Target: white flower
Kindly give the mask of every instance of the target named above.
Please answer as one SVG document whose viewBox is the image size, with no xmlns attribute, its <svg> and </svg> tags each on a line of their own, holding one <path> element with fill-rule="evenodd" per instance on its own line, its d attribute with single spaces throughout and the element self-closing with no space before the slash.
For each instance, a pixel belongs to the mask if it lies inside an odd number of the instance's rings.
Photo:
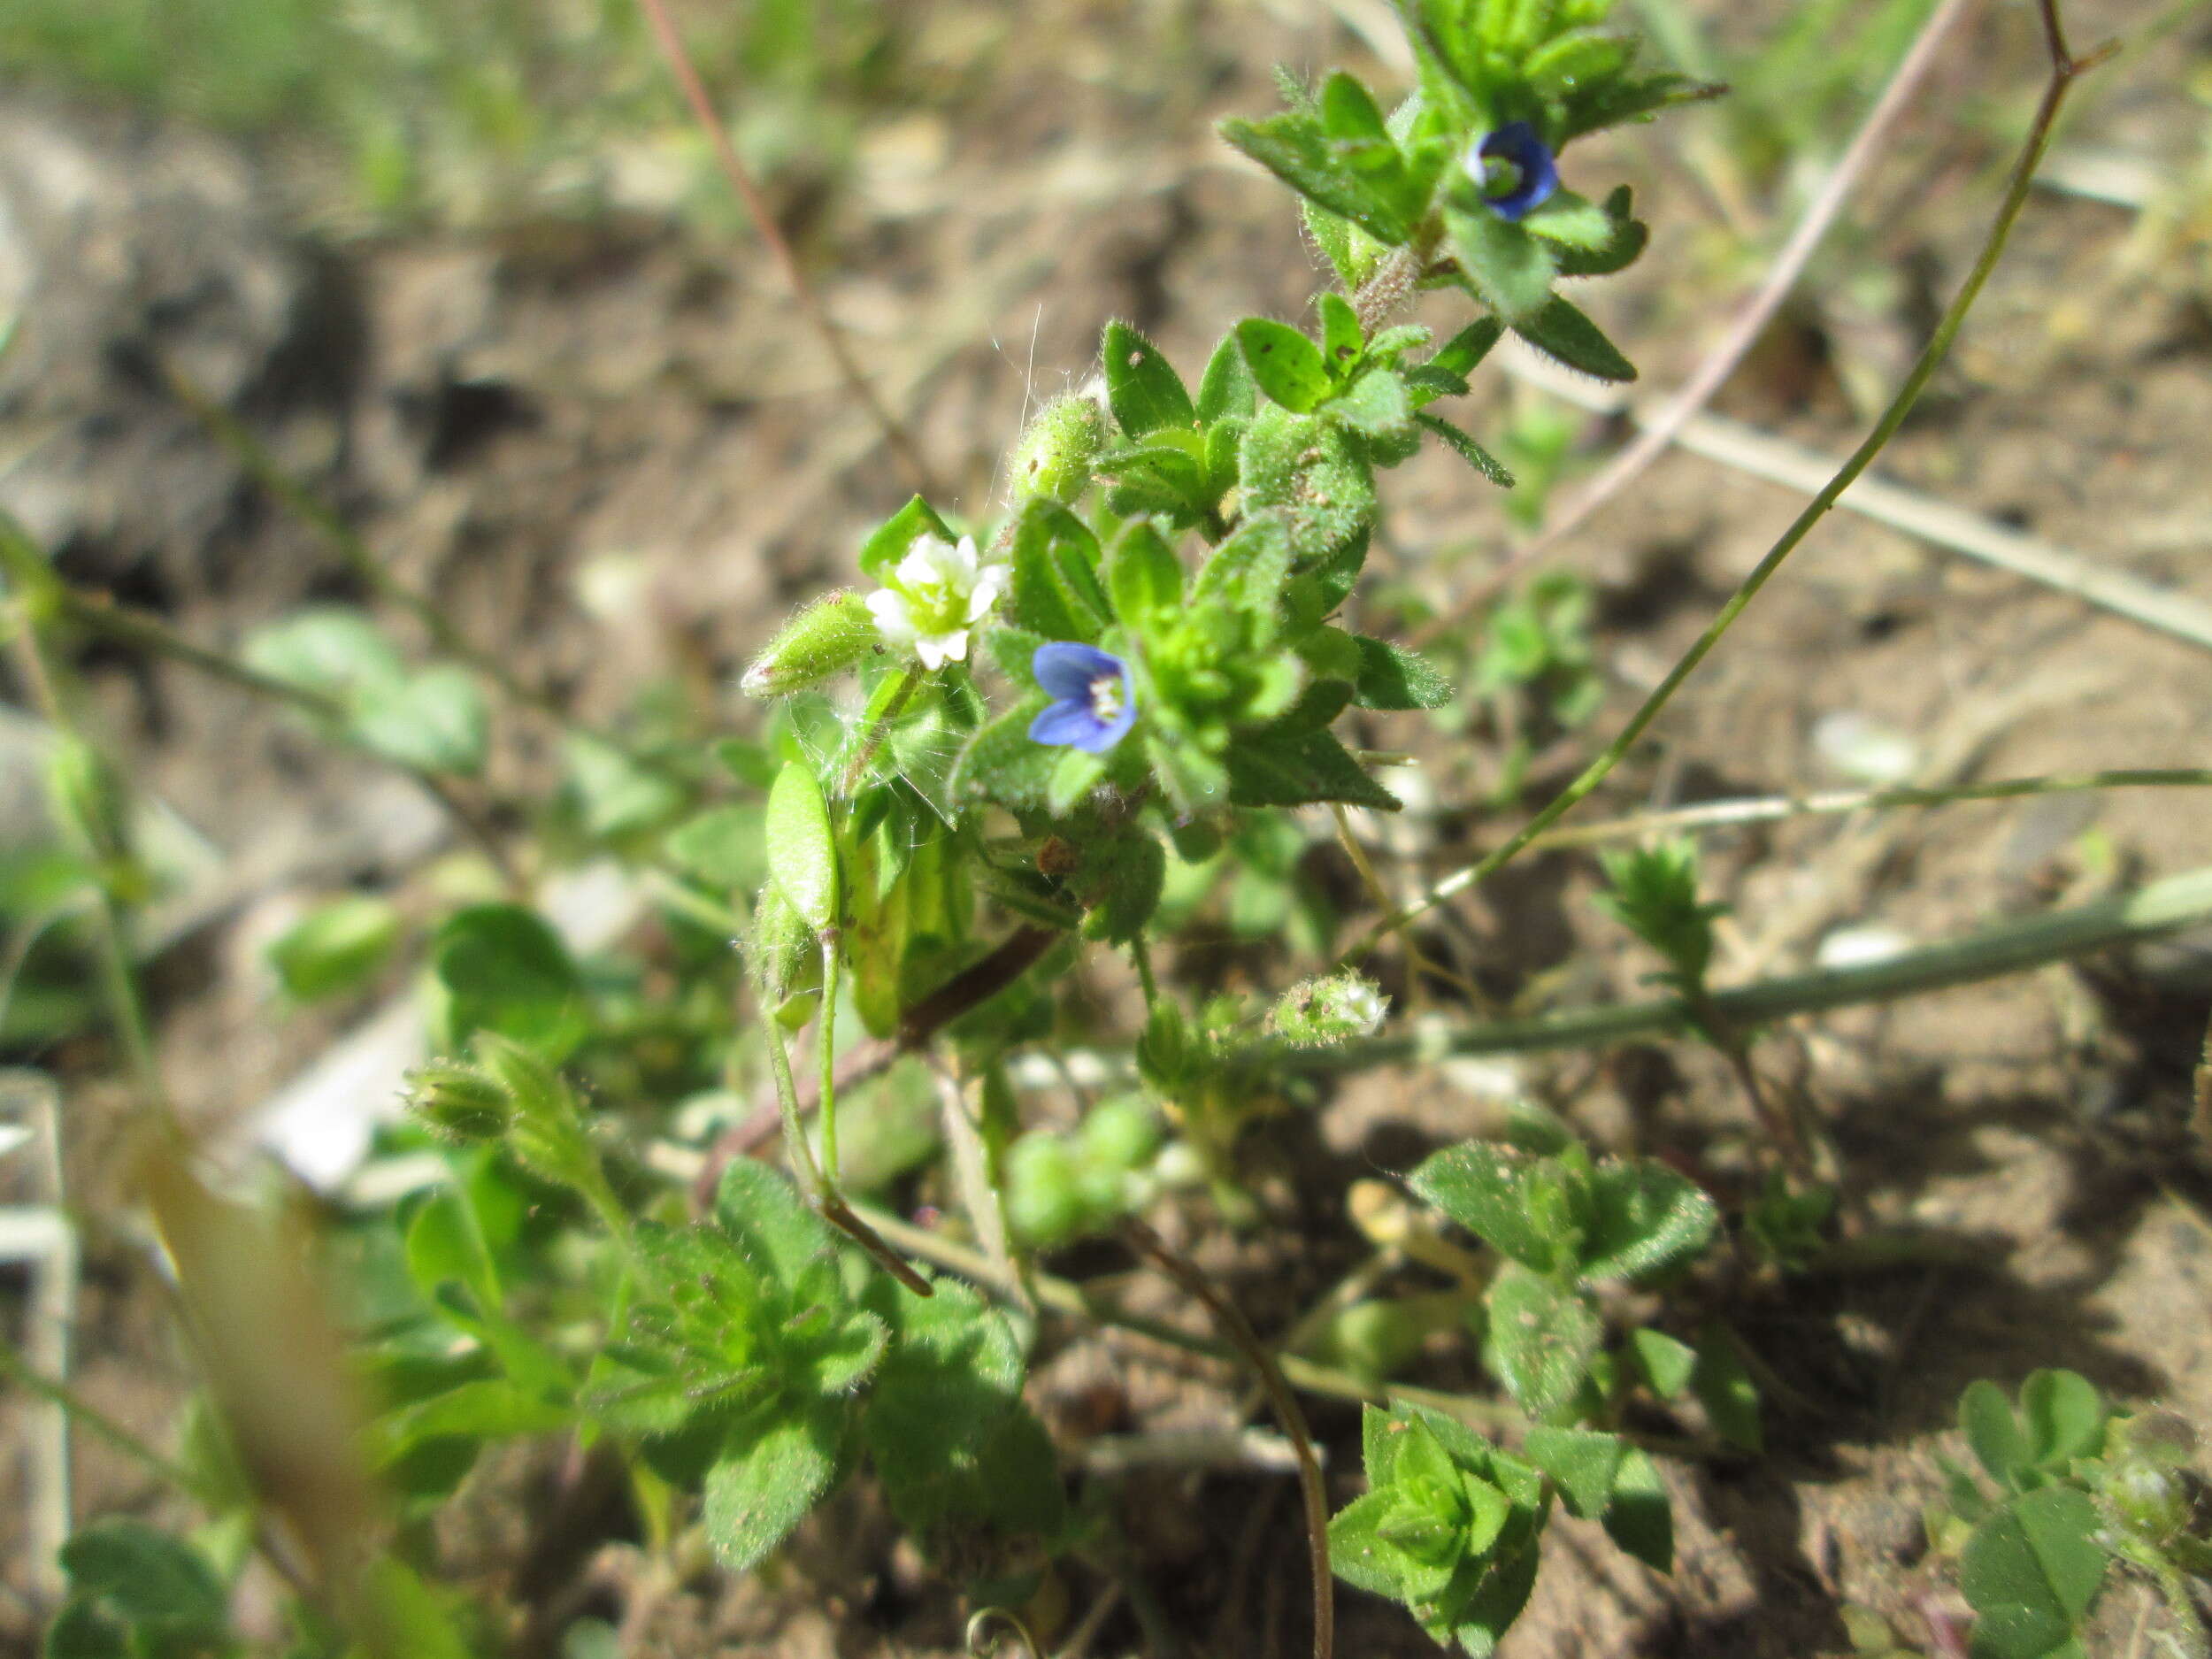
<svg viewBox="0 0 2212 1659">
<path fill-rule="evenodd" d="M 879 633 L 893 644 L 911 646 L 925 669 L 935 671 L 946 662 L 966 660 L 971 627 L 987 615 L 1009 586 L 1011 568 L 1003 561 L 986 563 L 971 536 L 962 536 L 956 546 L 925 533 L 891 572 L 887 585 L 867 596 L 866 603 Z"/>
</svg>

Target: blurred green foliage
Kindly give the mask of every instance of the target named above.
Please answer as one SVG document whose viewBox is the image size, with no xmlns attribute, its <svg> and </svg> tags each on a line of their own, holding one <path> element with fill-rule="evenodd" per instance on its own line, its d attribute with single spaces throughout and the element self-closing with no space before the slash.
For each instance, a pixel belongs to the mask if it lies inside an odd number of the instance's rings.
<svg viewBox="0 0 2212 1659">
<path fill-rule="evenodd" d="M 517 214 L 588 214 L 643 197 L 703 198 L 707 157 L 633 0 L 13 0 L 0 11 L 0 73 L 237 132 L 296 140 L 337 178 L 325 211 L 373 226 L 415 221 L 480 222 Z M 875 0 L 747 0 L 730 5 L 678 7 L 701 73 L 728 110 L 743 89 L 739 142 L 762 168 L 833 165 L 849 136 L 852 109 L 888 91 L 899 10 Z"/>
</svg>

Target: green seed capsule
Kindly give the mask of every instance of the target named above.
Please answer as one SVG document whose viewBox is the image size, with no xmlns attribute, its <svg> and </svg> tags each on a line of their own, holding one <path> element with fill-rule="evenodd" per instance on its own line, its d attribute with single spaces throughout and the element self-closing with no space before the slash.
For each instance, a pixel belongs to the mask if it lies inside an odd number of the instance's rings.
<svg viewBox="0 0 2212 1659">
<path fill-rule="evenodd" d="M 765 698 L 788 695 L 849 671 L 881 642 L 876 626 L 861 595 L 841 590 L 818 600 L 799 611 L 748 668 L 740 687 L 749 695 Z"/>
<path fill-rule="evenodd" d="M 1082 1228 L 1087 1218 L 1085 1197 L 1074 1151 L 1065 1139 L 1054 1133 L 1032 1132 L 1016 1141 L 1008 1153 L 1006 1208 L 1008 1223 L 1019 1240 L 1033 1246 L 1048 1246 L 1066 1240 Z"/>
<path fill-rule="evenodd" d="M 506 1087 L 478 1067 L 449 1061 L 437 1061 L 413 1071 L 406 1079 L 405 1104 L 433 1133 L 448 1141 L 465 1144 L 495 1141 L 505 1133 L 511 1114 L 511 1102 Z"/>
<path fill-rule="evenodd" d="M 1014 453 L 1010 489 L 1017 505 L 1037 495 L 1071 503 L 1090 483 L 1092 463 L 1106 444 L 1105 413 L 1090 398 L 1070 395 L 1049 403 L 1030 425 Z"/>
</svg>

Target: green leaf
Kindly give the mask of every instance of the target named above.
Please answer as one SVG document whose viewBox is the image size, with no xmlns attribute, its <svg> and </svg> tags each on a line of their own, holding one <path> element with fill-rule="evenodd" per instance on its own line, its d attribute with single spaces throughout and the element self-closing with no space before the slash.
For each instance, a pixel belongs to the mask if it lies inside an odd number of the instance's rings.
<svg viewBox="0 0 2212 1659">
<path fill-rule="evenodd" d="M 247 636 L 242 654 L 249 666 L 288 684 L 346 702 L 363 688 L 396 688 L 406 676 L 405 664 L 397 649 L 364 613 L 341 607 L 319 607 L 303 611 L 253 631 Z"/>
<path fill-rule="evenodd" d="M 1662 1574 L 1671 1572 L 1674 1545 L 1671 1501 L 1656 1464 L 1641 1448 L 1630 1447 L 1625 1450 L 1617 1475 L 1611 1503 L 1601 1518 L 1607 1532 L 1625 1552 Z"/>
<path fill-rule="evenodd" d="M 1440 440 L 1486 478 L 1501 488 L 1514 488 L 1517 480 L 1507 468 L 1458 426 L 1440 418 L 1423 412 L 1413 417 L 1417 425 Z"/>
<path fill-rule="evenodd" d="M 664 844 L 668 859 L 687 873 L 724 893 L 751 895 L 768 876 L 762 809 L 755 805 L 733 803 L 712 807 L 682 823 L 668 833 Z"/>
<path fill-rule="evenodd" d="M 1350 436 L 1333 422 L 1270 405 L 1247 426 L 1240 447 L 1239 476 L 1248 516 L 1274 508 L 1289 535 L 1294 570 L 1315 566 L 1361 541 L 1371 526 L 1377 509 L 1371 469 L 1357 451 Z"/>
<path fill-rule="evenodd" d="M 1005 614 L 1014 625 L 1050 641 L 1096 641 L 1111 611 L 1097 575 L 1100 550 L 1095 538 L 1083 521 L 1057 502 L 1041 499 L 1031 502 L 1016 526 L 1011 549 L 1011 587 Z"/>
<path fill-rule="evenodd" d="M 1651 1327 L 1638 1327 L 1630 1333 L 1630 1348 L 1644 1377 L 1659 1398 L 1671 1400 L 1678 1396 L 1689 1386 L 1698 1362 L 1696 1348 Z"/>
<path fill-rule="evenodd" d="M 1629 382 L 1638 378 L 1633 366 L 1585 313 L 1562 296 L 1555 296 L 1537 313 L 1515 320 L 1513 326 L 1524 340 L 1568 366 L 1605 381 Z"/>
<path fill-rule="evenodd" d="M 1571 1511 L 1581 1519 L 1597 1518 L 1612 1502 L 1617 1479 L 1629 1448 L 1617 1435 L 1582 1429 L 1539 1425 L 1530 1429 L 1522 1443 L 1522 1452 L 1556 1483 Z"/>
<path fill-rule="evenodd" d="M 473 1032 L 488 1030 L 511 1040 L 557 1064 L 573 1051 L 590 1028 L 581 976 L 557 933 L 542 918 L 522 906 L 499 903 L 467 907 L 449 918 L 432 938 L 430 969 L 444 996 L 444 1048 L 458 1049 Z"/>
<path fill-rule="evenodd" d="M 463 776 L 473 776 L 484 764 L 488 743 L 488 711 L 483 695 L 469 672 L 453 664 L 435 664 L 396 684 L 364 686 L 356 691 L 349 730 L 365 749 L 413 770 Z"/>
<path fill-rule="evenodd" d="M 403 1248 L 408 1275 L 425 1298 L 434 1298 L 445 1283 L 457 1283 L 465 1286 L 483 1313 L 497 1313 L 503 1297 L 493 1258 L 468 1203 L 459 1191 L 446 1187 L 428 1193 L 407 1220 Z"/>
<path fill-rule="evenodd" d="M 1676 1265 L 1705 1248 L 1718 1225 L 1718 1211 L 1710 1196 L 1694 1183 L 1655 1160 L 1601 1160 L 1592 1171 L 1589 1189 L 1595 1215 L 1582 1248 L 1581 1276 L 1587 1281 L 1638 1278 Z"/>
<path fill-rule="evenodd" d="M 1195 425 L 1197 416 L 1183 381 L 1155 345 L 1135 329 L 1118 320 L 1108 323 L 1102 334 L 1102 354 L 1110 407 L 1126 436 L 1135 440 L 1161 428 L 1185 430 Z"/>
<path fill-rule="evenodd" d="M 1702 1332 L 1697 1343 L 1698 1363 L 1690 1386 L 1703 1406 L 1715 1431 L 1729 1442 L 1754 1454 L 1763 1451 L 1763 1440 L 1758 1390 L 1725 1328 L 1713 1324 Z"/>
<path fill-rule="evenodd" d="M 1156 611 L 1170 611 L 1181 606 L 1184 572 L 1167 541 L 1149 523 L 1139 522 L 1127 526 L 1115 543 L 1108 563 L 1107 580 L 1116 617 L 1127 627 L 1137 628 Z"/>
<path fill-rule="evenodd" d="M 1556 267 L 1548 245 L 1488 211 L 1471 211 L 1447 207 L 1444 221 L 1463 275 L 1479 298 L 1509 324 L 1517 327 L 1532 319 L 1547 307 Z"/>
<path fill-rule="evenodd" d="M 400 912 L 388 899 L 365 895 L 351 895 L 329 902 L 308 914 L 268 947 L 267 957 L 286 993 L 300 1002 L 309 1002 L 357 988 L 379 973 L 396 948 L 401 933 Z"/>
<path fill-rule="evenodd" d="M 1463 378 L 1483 361 L 1505 332 L 1505 324 L 1497 317 L 1484 317 L 1464 326 L 1429 360 L 1427 366 Z"/>
<path fill-rule="evenodd" d="M 2069 1650 L 2110 1565 L 2108 1555 L 2095 1540 L 2101 1523 L 2090 1497 L 2071 1486 L 2051 1486 L 2024 1494 L 1983 1520 L 1969 1540 L 1960 1562 L 1960 1588 L 1978 1616 L 1971 1635 L 1971 1652 L 1986 1659 L 2040 1659 Z"/>
<path fill-rule="evenodd" d="M 2073 1460 L 2097 1455 L 2102 1445 L 2109 1412 L 2097 1389 L 2086 1379 L 2070 1371 L 2045 1369 L 2032 1372 L 2021 1387 L 2020 1402 L 2029 1438 L 2032 1459 L 2038 1466 L 2053 1472 L 2062 1472 Z"/>
<path fill-rule="evenodd" d="M 1029 735 L 1029 727 L 1048 700 L 1041 693 L 1033 693 L 972 733 L 958 757 L 948 786 L 953 800 L 970 804 L 988 801 L 1017 810 L 1044 806 L 1062 750 L 1036 742 Z"/>
<path fill-rule="evenodd" d="M 1193 816 L 1214 810 L 1230 803 L 1230 772 L 1225 762 L 1189 743 L 1171 741 L 1155 730 L 1145 733 L 1145 753 L 1178 813 Z"/>
<path fill-rule="evenodd" d="M 426 1441 L 442 1439 L 460 1439 L 479 1441 L 556 1432 L 573 1426 L 575 1416 L 565 1405 L 532 1396 L 505 1379 L 484 1379 L 466 1382 L 388 1415 L 378 1422 L 374 1437 L 380 1442 L 379 1466 L 387 1468 Z"/>
<path fill-rule="evenodd" d="M 138 1659 L 130 1630 L 105 1614 L 93 1599 L 73 1595 L 63 1604 L 46 1630 L 40 1651 L 43 1659 Z"/>
<path fill-rule="evenodd" d="M 1586 1295 L 1554 1279 L 1512 1263 L 1502 1268 L 1486 1295 L 1489 1340 L 1500 1379 L 1517 1403 L 1533 1417 L 1547 1420 L 1571 1405 L 1580 1389 L 1602 1337 L 1602 1323 Z"/>
<path fill-rule="evenodd" d="M 1299 414 L 1310 413 L 1331 394 L 1332 382 L 1319 347 L 1295 328 L 1270 319 L 1254 317 L 1240 321 L 1235 332 L 1252 378 L 1261 392 L 1286 409 Z"/>
<path fill-rule="evenodd" d="M 842 1402 L 818 1402 L 799 1413 L 769 1421 L 754 1432 L 738 1434 L 709 1470 L 705 1478 L 702 1521 L 710 1541 L 725 1569 L 738 1572 L 751 1571 L 777 1548 L 834 1483 L 843 1459 L 843 1439 L 849 1431 L 850 1411 Z"/>
<path fill-rule="evenodd" d="M 1603 208 L 1563 188 L 1525 216 L 1521 222 L 1526 231 L 1553 242 L 1592 254 L 1608 247 L 1616 234 L 1616 223 Z"/>
<path fill-rule="evenodd" d="M 1019 1346 L 1004 1317 L 966 1286 L 940 1279 L 933 1296 L 924 1300 L 879 1277 L 871 1286 L 871 1295 L 897 1333 L 861 1418 L 861 1433 L 894 1513 L 927 1544 L 976 1527 L 993 1536 L 1052 1533 L 1062 1524 L 1064 1501 L 1048 1440 L 1020 1400 L 1022 1365 Z"/>
<path fill-rule="evenodd" d="M 1327 1530 L 1330 1563 L 1334 1575 L 1363 1591 L 1394 1599 L 1401 1598 L 1400 1552 L 1382 1541 L 1379 1528 L 1394 1506 L 1394 1494 L 1387 1490 L 1376 1490 L 1362 1496 L 1331 1518 Z"/>
<path fill-rule="evenodd" d="M 833 1257 L 838 1235 L 808 1206 L 788 1178 L 752 1158 L 733 1160 L 726 1169 L 716 1193 L 714 1219 L 720 1231 L 739 1247 L 751 1267 L 788 1289 L 796 1290 L 817 1265 Z"/>
<path fill-rule="evenodd" d="M 1099 860 L 1098 883 L 1102 893 L 1086 925 L 1087 934 L 1113 943 L 1125 943 L 1140 934 L 1156 910 L 1165 887 L 1166 849 L 1150 834 L 1134 829 L 1112 840 Z"/>
<path fill-rule="evenodd" d="M 1621 186 L 1609 196 L 1603 209 L 1609 224 L 1609 236 L 1601 245 L 1590 249 L 1561 248 L 1556 256 L 1561 276 L 1585 277 L 1613 274 L 1632 264 L 1641 254 L 1648 240 L 1647 226 L 1632 217 L 1632 196 L 1628 186 Z"/>
<path fill-rule="evenodd" d="M 950 544 L 957 540 L 925 500 L 918 495 L 868 537 L 858 555 L 858 563 L 862 571 L 879 582 L 902 559 L 921 535 L 927 534 Z"/>
<path fill-rule="evenodd" d="M 1225 757 L 1232 803 L 1243 807 L 1295 806 L 1314 803 L 1335 802 L 1389 810 L 1398 810 L 1402 803 L 1367 772 L 1333 734 L 1325 730 L 1288 728 L 1277 725 L 1240 734 L 1231 746 Z"/>
<path fill-rule="evenodd" d="M 1431 710 L 1450 701 L 1454 687 L 1425 657 L 1409 649 L 1370 636 L 1354 636 L 1360 657 L 1356 682 L 1358 702 L 1362 707 L 1386 710 Z"/>
<path fill-rule="evenodd" d="M 1406 382 L 1396 371 L 1378 368 L 1364 373 L 1347 393 L 1325 404 L 1325 412 L 1375 445 L 1377 460 L 1391 465 L 1409 456 L 1417 446 L 1417 434 Z"/>
<path fill-rule="evenodd" d="M 1533 1589 L 1540 1563 L 1540 1552 L 1534 1537 L 1499 1558 L 1483 1578 L 1467 1605 L 1457 1611 L 1452 1624 L 1452 1633 L 1472 1659 L 1487 1659 L 1526 1605 Z"/>
<path fill-rule="evenodd" d="M 1384 243 L 1403 242 L 1408 227 L 1390 202 L 1360 174 L 1348 157 L 1329 140 L 1320 120 L 1305 113 L 1287 112 L 1257 121 L 1233 119 L 1223 122 L 1218 129 L 1228 142 L 1270 170 L 1315 206 L 1355 224 Z"/>
<path fill-rule="evenodd" d="M 1196 418 L 1209 428 L 1225 419 L 1248 419 L 1256 411 L 1256 391 L 1234 332 L 1225 336 L 1211 356 L 1201 380 L 1195 404 Z"/>
<path fill-rule="evenodd" d="M 569 783 L 580 804 L 585 832 L 595 840 L 614 840 L 663 825 L 686 804 L 686 793 L 665 772 L 641 764 L 620 749 L 580 732 L 566 735 L 563 746 Z"/>
<path fill-rule="evenodd" d="M 462 1634 L 464 1601 L 456 1592 L 433 1588 L 403 1563 L 388 1554 L 374 1561 L 362 1575 L 366 1618 L 396 1653 L 407 1654 L 409 1659 L 472 1659 L 472 1646 Z"/>
<path fill-rule="evenodd" d="M 168 1652 L 167 1643 L 219 1641 L 227 1627 L 227 1593 L 204 1555 L 182 1540 L 134 1519 L 96 1521 L 78 1530 L 63 1544 L 58 1555 L 74 1599 L 82 1599 L 128 1625 L 158 1634 L 155 1652 Z M 148 1650 L 134 1643 L 127 1650 L 134 1655 Z"/>
<path fill-rule="evenodd" d="M 1047 809 L 1056 818 L 1071 816 L 1106 776 L 1109 764 L 1104 757 L 1072 748 L 1061 749 L 1048 790 Z"/>
<path fill-rule="evenodd" d="M 1424 1201 L 1505 1256 L 1538 1272 L 1548 1272 L 1559 1264 L 1564 1240 L 1548 1223 L 1549 1211 L 1533 1202 L 1539 1186 L 1557 1186 L 1558 1176 L 1550 1162 L 1510 1147 L 1486 1142 L 1469 1142 L 1432 1154 L 1408 1177 L 1408 1185 Z"/>
<path fill-rule="evenodd" d="M 1354 306 L 1340 295 L 1325 291 L 1317 301 L 1317 311 L 1323 327 L 1323 357 L 1331 379 L 1340 385 L 1346 381 L 1353 366 L 1359 362 L 1367 345 Z"/>
<path fill-rule="evenodd" d="M 1292 565 L 1292 551 L 1286 522 L 1280 513 L 1259 512 L 1249 515 L 1235 532 L 1216 547 L 1199 570 L 1194 585 L 1194 598 L 1226 594 L 1245 606 L 1256 608 L 1271 603 L 1280 593 Z"/>
<path fill-rule="evenodd" d="M 1973 1451 L 1989 1474 L 2002 1486 L 2014 1486 L 2016 1474 L 2031 1469 L 2036 1462 L 2028 1440 L 2002 1391 L 1994 1384 L 1985 1379 L 1972 1382 L 1962 1395 L 1958 1410 L 1960 1426 Z"/>
<path fill-rule="evenodd" d="M 786 764 L 771 789 L 763 825 L 769 876 L 795 912 L 818 934 L 837 927 L 841 910 L 840 877 L 837 850 L 822 786 L 810 765 L 795 761 Z"/>
</svg>

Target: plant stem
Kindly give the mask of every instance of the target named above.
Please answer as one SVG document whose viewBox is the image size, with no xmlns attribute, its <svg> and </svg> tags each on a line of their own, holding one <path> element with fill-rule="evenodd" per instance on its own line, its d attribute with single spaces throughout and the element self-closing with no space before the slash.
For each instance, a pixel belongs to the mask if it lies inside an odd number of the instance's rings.
<svg viewBox="0 0 2212 1659">
<path fill-rule="evenodd" d="M 55 1405 L 168 1485 L 196 1499 L 205 1501 L 212 1494 L 191 1471 L 150 1445 L 115 1419 L 83 1401 L 74 1390 L 32 1369 L 9 1343 L 0 1342 L 0 1373 L 31 1394 Z"/>
<path fill-rule="evenodd" d="M 909 668 L 877 717 L 870 723 L 841 778 L 838 794 L 850 800 L 888 728 L 922 682 L 925 672 L 918 665 Z"/>
<path fill-rule="evenodd" d="M 709 140 L 718 165 L 737 193 L 757 234 L 768 247 L 807 323 L 825 346 L 849 390 L 867 411 L 913 487 L 925 496 L 937 494 L 932 472 L 910 433 L 884 403 L 863 373 L 846 340 L 820 303 L 760 189 L 743 164 L 664 0 L 639 0 L 640 5 L 691 110 Z"/>
<path fill-rule="evenodd" d="M 1314 1626 L 1312 1648 L 1315 1659 L 1333 1659 L 1334 1646 L 1333 1575 L 1330 1566 L 1327 1502 L 1317 1457 L 1308 1424 L 1278 1363 L 1237 1307 L 1220 1294 L 1193 1263 L 1171 1248 L 1152 1228 L 1133 1216 L 1123 1222 L 1124 1235 L 1187 1293 L 1205 1306 L 1224 1334 L 1259 1375 L 1279 1422 L 1296 1450 L 1300 1483 L 1305 1510 L 1313 1584 Z"/>
<path fill-rule="evenodd" d="M 1156 1008 L 1159 998 L 1159 989 L 1150 956 L 1148 942 L 1141 933 L 1132 935 L 1129 942 L 1132 959 L 1137 973 L 1148 1016 Z"/>
<path fill-rule="evenodd" d="M 1227 1345 L 1158 1320 L 1127 1312 L 1101 1301 L 1073 1283 L 1043 1273 L 1032 1273 L 1025 1284 L 1001 1272 L 984 1254 L 870 1206 L 858 1206 L 856 1212 L 885 1239 L 910 1255 L 934 1263 L 1016 1302 L 1026 1290 L 1039 1306 L 1086 1323 L 1112 1326 L 1181 1351 L 1223 1363 L 1234 1363 L 1237 1354 Z M 1387 1396 L 1431 1406 L 1481 1430 L 1494 1431 L 1522 1421 L 1511 1409 L 1494 1401 L 1398 1384 L 1377 1385 L 1343 1371 L 1286 1354 L 1276 1360 L 1286 1381 L 1305 1392 L 1348 1401 L 1380 1402 Z"/>
<path fill-rule="evenodd" d="M 1783 795 L 1706 802 L 1583 826 L 1555 828 L 1535 838 L 1535 849 L 1555 850 L 1676 832 L 1737 827 L 1809 817 L 1900 808 L 1932 808 L 1970 803 L 2133 787 L 2212 787 L 2212 769 L 2122 769 L 2087 773 L 2003 780 L 1946 787 L 1835 790 L 1799 796 Z M 1420 917 L 1472 886 L 1477 866 L 1468 866 L 1439 880 L 1417 901 L 1391 914 L 1383 925 L 1392 931 Z"/>
<path fill-rule="evenodd" d="M 856 1044 L 840 1061 L 833 1073 L 836 1087 L 849 1089 L 887 1071 L 902 1056 L 923 1049 L 944 1026 L 1002 992 L 1031 968 L 1063 934 L 1050 928 L 1025 926 L 1011 933 L 992 951 L 902 1012 L 895 1035 Z M 749 1154 L 774 1135 L 784 1103 L 780 1091 L 776 1101 L 759 1103 L 746 1120 L 723 1132 L 711 1147 L 694 1191 L 695 1204 L 710 1202 L 722 1170 L 733 1158 Z M 810 1094 L 794 1094 L 787 1125 L 815 1106 Z"/>
<path fill-rule="evenodd" d="M 349 711 L 338 698 L 264 672 L 233 657 L 196 644 L 158 618 L 56 583 L 49 597 L 60 618 L 110 641 L 172 660 L 250 693 L 294 708 L 311 719 L 343 729 Z M 363 749 L 359 750 L 403 772 L 434 797 L 484 855 L 512 893 L 526 893 L 528 885 L 484 815 L 447 776 Z"/>
<path fill-rule="evenodd" d="M 1870 434 L 1749 573 L 1701 635 L 1598 757 L 1550 803 L 1468 872 L 1464 886 L 1477 885 L 1506 865 L 1593 791 L 1623 761 L 1681 687 L 1791 555 L 1887 444 L 1924 393 L 1986 284 L 2027 199 L 2060 108 L 2074 80 L 2095 60 L 2075 60 L 2066 48 L 2053 0 L 2041 0 L 2053 70 L 2031 131 L 2013 169 L 2004 198 L 1969 277 L 1947 309 L 1907 379 Z M 1359 960 L 1387 930 L 1388 917 L 1366 933 L 1345 961 Z"/>
<path fill-rule="evenodd" d="M 823 979 L 818 1041 L 819 1072 L 818 1103 L 821 1130 L 823 1180 L 831 1193 L 839 1190 L 839 1162 L 836 1131 L 834 1031 L 837 999 L 841 981 L 841 954 L 833 933 L 826 933 L 822 940 Z"/>
<path fill-rule="evenodd" d="M 378 599 L 415 618 L 438 651 L 485 678 L 512 703 L 534 710 L 559 727 L 607 745 L 638 766 L 658 771 L 662 764 L 617 733 L 581 722 L 553 694 L 523 684 L 497 656 L 476 647 L 434 599 L 397 578 L 345 519 L 288 472 L 242 423 L 207 395 L 176 365 L 165 359 L 158 365 L 172 391 L 256 481 L 286 509 L 320 534 L 362 585 Z"/>
<path fill-rule="evenodd" d="M 2113 899 L 2007 923 L 1877 962 L 1776 978 L 1710 995 L 1710 1006 L 1735 1029 L 1859 1003 L 1886 1001 L 1989 979 L 2142 940 L 2212 917 L 2212 866 L 2169 878 Z M 1333 1048 L 1267 1048 L 1255 1056 L 1255 1064 L 1312 1072 L 1338 1072 L 1463 1056 L 1594 1047 L 1636 1037 L 1680 1033 L 1693 1028 L 1693 1009 L 1678 996 L 1540 1015 L 1533 1018 L 1353 1041 Z"/>
</svg>

